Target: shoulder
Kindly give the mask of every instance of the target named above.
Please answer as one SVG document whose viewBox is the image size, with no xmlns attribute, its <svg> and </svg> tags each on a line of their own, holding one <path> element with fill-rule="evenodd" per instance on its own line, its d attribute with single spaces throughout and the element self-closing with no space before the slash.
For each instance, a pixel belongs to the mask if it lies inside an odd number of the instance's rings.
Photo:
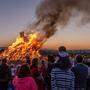
<svg viewBox="0 0 90 90">
<path fill-rule="evenodd" d="M 32 77 L 26 77 L 28 81 L 33 82 L 34 80 L 34 78 Z"/>
<path fill-rule="evenodd" d="M 53 75 L 58 75 L 56 74 L 60 75 L 66 73 L 64 71 L 59 68 L 54 68 L 53 70 L 52 68 L 51 75 L 55 74 Z"/>
<path fill-rule="evenodd" d="M 88 68 L 88 66 L 84 64 L 80 63 L 82 64 L 77 64 L 77 68 L 89 69 Z"/>
<path fill-rule="evenodd" d="M 82 65 L 86 68 L 87 68 L 89 67 L 85 64 Z"/>
<path fill-rule="evenodd" d="M 60 72 L 59 68 L 54 68 L 51 70 L 51 74 L 56 74 L 54 73 Z"/>
<path fill-rule="evenodd" d="M 75 77 L 74 73 L 70 70 L 68 70 L 66 76 L 72 80 L 73 79 L 75 79 Z"/>
<path fill-rule="evenodd" d="M 61 70 L 58 68 L 53 68 L 51 72 L 56 72 Z"/>
<path fill-rule="evenodd" d="M 27 83 L 30 85 L 35 85 L 36 83 L 33 77 L 27 77 Z"/>
</svg>

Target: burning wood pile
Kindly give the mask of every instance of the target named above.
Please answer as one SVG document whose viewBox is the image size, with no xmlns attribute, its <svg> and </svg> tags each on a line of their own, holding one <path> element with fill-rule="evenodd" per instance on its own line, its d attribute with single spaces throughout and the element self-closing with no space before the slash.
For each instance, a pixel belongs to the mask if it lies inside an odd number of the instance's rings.
<svg viewBox="0 0 90 90">
<path fill-rule="evenodd" d="M 9 60 L 17 60 L 22 59 L 20 60 L 25 60 L 26 54 L 27 56 L 27 54 L 31 57 L 29 58 L 40 57 L 39 50 L 41 48 L 45 41 L 45 37 L 39 33 L 35 32 L 37 33 L 27 34 L 23 33 L 25 32 L 21 32 L 19 36 L 17 38 L 15 42 L 16 43 L 14 43 L 10 46 L 2 53 L 1 54 L 0 56 L 3 57 L 5 57 Z"/>
<path fill-rule="evenodd" d="M 26 55 L 28 54 L 30 57 L 31 58 L 40 56 L 39 51 L 40 49 L 47 39 L 51 37 L 56 32 L 58 28 L 56 27 L 59 27 L 64 26 L 62 28 L 68 24 L 70 24 L 72 21 L 73 20 L 72 18 L 71 22 L 68 22 L 72 16 L 74 18 L 75 15 L 79 15 L 77 13 L 79 12 L 84 15 L 83 16 L 81 20 L 80 19 L 81 24 L 82 22 L 86 23 L 90 22 L 90 0 L 55 0 L 57 1 L 53 0 L 43 0 L 36 9 L 36 19 L 35 23 L 32 24 L 33 29 L 30 28 L 32 27 L 28 27 L 29 31 L 28 34 L 23 32 L 21 32 L 19 36 L 17 38 L 15 42 L 16 43 L 14 43 L 10 46 L 2 53 L 1 54 L 0 56 L 5 57 L 6 57 L 10 60 L 16 60 L 20 59 L 24 60 Z M 33 32 L 34 33 L 30 33 L 31 29 Z M 74 16 L 75 11 L 76 13 Z M 35 29 L 35 33 L 34 31 Z"/>
</svg>

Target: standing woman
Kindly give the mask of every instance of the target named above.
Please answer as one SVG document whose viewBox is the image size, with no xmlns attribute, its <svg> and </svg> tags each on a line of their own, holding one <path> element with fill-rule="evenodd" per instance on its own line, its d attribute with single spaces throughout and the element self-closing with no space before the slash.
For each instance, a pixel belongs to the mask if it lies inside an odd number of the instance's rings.
<svg viewBox="0 0 90 90">
<path fill-rule="evenodd" d="M 25 64 L 26 65 L 22 65 L 20 68 L 18 75 L 14 78 L 13 83 L 15 90 L 37 90 L 37 86 L 34 80 L 30 75 L 30 70 L 29 66 Z"/>
<path fill-rule="evenodd" d="M 30 68 L 31 70 L 31 74 L 35 81 L 37 85 L 38 90 L 45 90 L 45 83 L 42 75 L 41 74 L 40 70 L 39 72 L 38 63 L 38 58 L 35 58 L 32 60 L 32 64 Z"/>
</svg>

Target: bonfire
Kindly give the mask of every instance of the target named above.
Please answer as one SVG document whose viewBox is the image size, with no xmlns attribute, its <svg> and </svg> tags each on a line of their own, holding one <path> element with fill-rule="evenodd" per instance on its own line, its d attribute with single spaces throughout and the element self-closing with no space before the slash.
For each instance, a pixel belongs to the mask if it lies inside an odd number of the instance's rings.
<svg viewBox="0 0 90 90">
<path fill-rule="evenodd" d="M 28 54 L 30 57 L 31 58 L 40 57 L 40 55 L 39 51 L 43 44 L 45 43 L 46 39 L 44 35 L 38 32 L 33 33 L 29 34 L 27 34 L 23 32 L 22 31 L 18 37 L 17 37 L 16 41 L 3 52 L 2 52 L 0 56 L 3 57 L 5 57 L 9 60 L 25 60 L 25 58 Z"/>
</svg>

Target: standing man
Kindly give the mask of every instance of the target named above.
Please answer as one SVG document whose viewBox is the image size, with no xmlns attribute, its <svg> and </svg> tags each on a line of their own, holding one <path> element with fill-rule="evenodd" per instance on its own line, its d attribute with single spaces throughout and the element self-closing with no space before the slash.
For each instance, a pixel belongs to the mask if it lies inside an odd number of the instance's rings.
<svg viewBox="0 0 90 90">
<path fill-rule="evenodd" d="M 86 85 L 88 74 L 88 67 L 84 64 L 83 63 L 83 57 L 81 55 L 77 55 L 79 56 L 76 56 L 76 60 L 77 64 L 72 68 L 72 70 L 75 76 L 75 89 L 78 90 L 86 90 Z"/>
</svg>

